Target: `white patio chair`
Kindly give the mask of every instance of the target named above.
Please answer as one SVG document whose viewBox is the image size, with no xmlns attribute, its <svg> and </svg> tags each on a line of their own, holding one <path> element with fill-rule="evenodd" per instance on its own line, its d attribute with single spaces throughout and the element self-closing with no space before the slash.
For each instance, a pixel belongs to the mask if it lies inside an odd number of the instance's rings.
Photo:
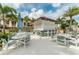
<svg viewBox="0 0 79 59">
<path fill-rule="evenodd" d="M 20 38 L 20 44 L 23 44 L 24 46 L 24 47 L 30 43 L 30 35 L 26 35 L 28 36 L 22 38 L 21 40 Z"/>
<path fill-rule="evenodd" d="M 79 36 L 74 37 L 76 38 L 71 38 L 70 43 L 75 44 L 76 47 L 78 47 L 79 41 Z"/>
<path fill-rule="evenodd" d="M 63 36 L 59 36 L 61 35 L 57 36 L 57 38 L 56 42 L 62 44 L 66 45 L 66 38 Z"/>
<path fill-rule="evenodd" d="M 57 36 L 59 35 L 55 34 L 52 38 L 52 41 L 56 41 L 57 43 Z"/>
<path fill-rule="evenodd" d="M 16 41 L 15 40 L 11 40 L 9 41 L 4 45 L 5 46 L 2 48 L 6 50 L 11 49 L 16 47 L 15 43 L 16 45 Z"/>
</svg>

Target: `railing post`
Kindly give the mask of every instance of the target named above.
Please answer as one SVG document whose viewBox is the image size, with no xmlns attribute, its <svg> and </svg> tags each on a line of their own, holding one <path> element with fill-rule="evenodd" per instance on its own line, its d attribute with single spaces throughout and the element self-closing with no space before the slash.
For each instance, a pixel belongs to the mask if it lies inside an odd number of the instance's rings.
<svg viewBox="0 0 79 59">
<path fill-rule="evenodd" d="M 51 38 L 52 36 L 52 29 L 51 31 Z"/>
<path fill-rule="evenodd" d="M 47 32 L 47 36 L 49 37 L 49 29 Z"/>
</svg>

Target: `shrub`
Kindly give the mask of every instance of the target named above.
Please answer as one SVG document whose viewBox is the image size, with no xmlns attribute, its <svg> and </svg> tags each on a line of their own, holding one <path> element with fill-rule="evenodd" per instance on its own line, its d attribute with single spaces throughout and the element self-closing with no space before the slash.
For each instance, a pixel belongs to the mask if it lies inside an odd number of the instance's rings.
<svg viewBox="0 0 79 59">
<path fill-rule="evenodd" d="M 2 39 L 6 39 L 4 40 L 8 41 L 8 36 L 12 34 L 12 32 L 6 33 L 4 34 L 2 31 L 0 34 L 0 41 Z"/>
</svg>

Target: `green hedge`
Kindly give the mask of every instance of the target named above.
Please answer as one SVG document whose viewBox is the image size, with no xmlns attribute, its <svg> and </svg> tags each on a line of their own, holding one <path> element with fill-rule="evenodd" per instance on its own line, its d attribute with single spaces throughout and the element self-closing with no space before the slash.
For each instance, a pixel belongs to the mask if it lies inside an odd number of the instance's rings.
<svg viewBox="0 0 79 59">
<path fill-rule="evenodd" d="M 5 34 L 2 32 L 0 32 L 0 42 L 1 44 L 2 42 L 1 38 L 2 39 L 6 39 L 4 40 L 8 41 L 8 36 L 12 34 L 14 32 L 5 33 Z"/>
</svg>

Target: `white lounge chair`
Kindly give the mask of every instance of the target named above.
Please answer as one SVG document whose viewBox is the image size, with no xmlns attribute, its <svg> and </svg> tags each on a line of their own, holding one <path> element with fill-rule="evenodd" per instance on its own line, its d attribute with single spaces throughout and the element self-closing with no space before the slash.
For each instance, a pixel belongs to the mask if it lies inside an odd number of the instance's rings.
<svg viewBox="0 0 79 59">
<path fill-rule="evenodd" d="M 70 43 L 75 44 L 76 47 L 78 47 L 79 41 L 79 36 L 74 37 L 76 38 L 71 38 Z"/>
<path fill-rule="evenodd" d="M 70 36 L 69 34 L 59 34 L 58 33 L 56 42 L 58 43 L 61 42 L 59 43 L 66 45 L 64 46 L 69 46 Z"/>
<path fill-rule="evenodd" d="M 66 45 L 66 38 L 63 36 L 57 36 L 57 41 L 55 42 L 60 43 Z"/>
<path fill-rule="evenodd" d="M 12 40 L 8 41 L 5 45 L 4 43 L 3 49 L 9 50 L 7 49 L 9 49 L 17 47 L 16 46 L 16 41 L 15 40 Z"/>
<path fill-rule="evenodd" d="M 16 33 L 16 35 L 11 38 L 16 41 L 16 46 L 19 47 L 22 43 L 24 46 L 29 43 L 30 39 L 30 34 L 26 32 L 18 32 L 20 33 Z"/>
</svg>

